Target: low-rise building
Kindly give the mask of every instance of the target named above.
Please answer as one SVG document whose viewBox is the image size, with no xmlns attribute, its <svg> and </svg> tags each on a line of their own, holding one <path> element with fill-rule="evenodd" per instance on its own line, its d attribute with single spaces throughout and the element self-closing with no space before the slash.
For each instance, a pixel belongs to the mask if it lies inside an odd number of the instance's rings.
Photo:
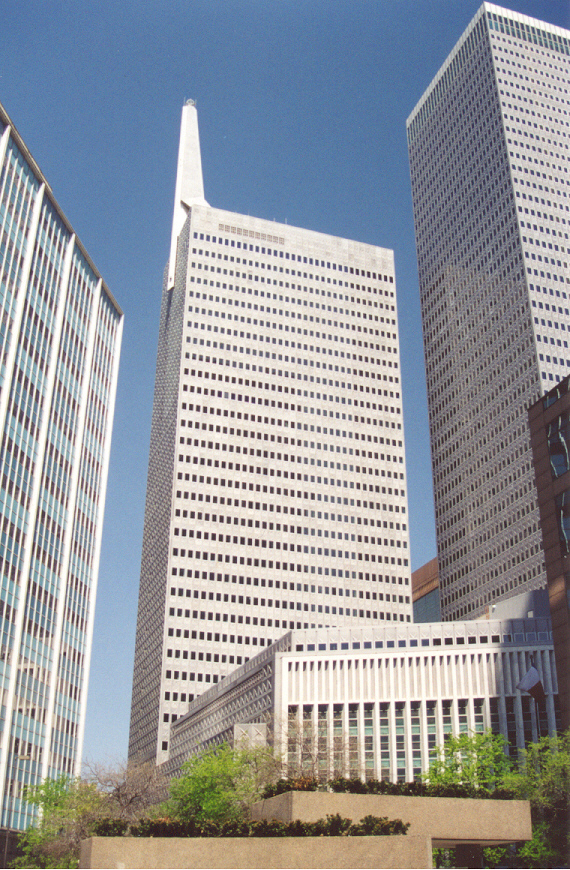
<svg viewBox="0 0 570 870">
<path fill-rule="evenodd" d="M 557 725 L 557 689 L 550 621 L 544 618 L 491 620 L 291 631 L 191 703 L 188 713 L 171 725 L 169 772 L 174 775 L 189 755 L 214 744 L 232 740 L 236 723 L 266 722 L 291 770 L 302 770 L 325 779 L 337 774 L 404 782 L 418 778 L 447 734 L 491 730 L 503 733 L 513 751 L 545 733 L 554 733 Z M 533 662 L 538 669 L 547 698 L 538 704 L 515 688 Z"/>
</svg>

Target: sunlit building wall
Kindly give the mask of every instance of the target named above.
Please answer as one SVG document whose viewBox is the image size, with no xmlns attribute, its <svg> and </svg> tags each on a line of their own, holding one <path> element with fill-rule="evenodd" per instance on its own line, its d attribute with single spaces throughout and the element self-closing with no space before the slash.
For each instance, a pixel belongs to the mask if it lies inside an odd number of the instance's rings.
<svg viewBox="0 0 570 870">
<path fill-rule="evenodd" d="M 409 622 L 412 614 L 400 366 L 393 251 L 211 207 L 204 201 L 196 107 L 190 103 L 183 110 L 170 261 L 163 289 L 152 426 L 136 641 L 129 756 L 165 760 L 171 723 L 185 713 L 191 700 L 291 629 L 385 621 Z"/>
<path fill-rule="evenodd" d="M 496 600 L 546 586 L 526 408 L 567 374 L 570 366 L 570 179 L 568 174 L 570 139 L 569 77 L 570 32 L 485 2 L 411 113 L 407 126 L 420 287 L 433 470 L 442 619 L 482 616 Z"/>
<path fill-rule="evenodd" d="M 61 211 L 48 184 L 1 105 L 0 106 L 0 734 L 0 796 L 3 828 L 26 828 L 32 821 L 33 808 L 22 799 L 23 789 L 47 777 L 77 776 L 80 768 L 103 513 L 123 314 Z"/>
<path fill-rule="evenodd" d="M 264 723 L 292 774 L 299 771 L 326 780 L 336 775 L 392 781 L 419 779 L 448 735 L 491 731 L 503 734 L 512 755 L 541 735 L 554 734 L 559 723 L 557 686 L 550 618 L 490 620 L 412 625 L 387 625 L 291 632 L 237 670 L 227 680 L 208 690 L 191 704 L 188 713 L 171 726 L 170 756 L 164 770 L 175 776 L 190 754 L 233 739 L 238 724 Z M 532 663 L 536 664 L 546 695 L 538 703 L 516 687 Z"/>
</svg>

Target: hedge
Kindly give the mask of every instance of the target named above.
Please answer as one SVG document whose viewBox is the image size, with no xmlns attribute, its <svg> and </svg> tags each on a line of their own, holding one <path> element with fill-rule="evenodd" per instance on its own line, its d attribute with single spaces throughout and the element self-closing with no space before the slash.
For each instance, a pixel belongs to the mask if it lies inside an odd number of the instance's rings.
<svg viewBox="0 0 570 870">
<path fill-rule="evenodd" d="M 357 778 L 349 779 L 341 777 L 331 780 L 327 783 L 320 783 L 315 779 L 303 777 L 283 779 L 272 785 L 267 786 L 263 793 L 263 800 L 290 791 L 311 791 L 324 790 L 336 793 L 437 797 L 492 799 L 508 800 L 513 798 L 512 792 L 505 790 L 485 791 L 468 784 L 438 785 L 421 782 L 394 783 L 385 781 L 369 780 L 365 782 Z"/>
<path fill-rule="evenodd" d="M 337 814 L 312 822 L 293 821 L 288 823 L 272 820 L 225 822 L 227 823 L 189 821 L 184 822 L 168 819 L 144 819 L 135 824 L 109 819 L 102 820 L 95 824 L 92 830 L 93 836 L 170 837 L 265 837 L 370 836 L 405 835 L 409 827 L 409 823 L 404 823 L 400 820 L 390 820 L 385 817 L 366 816 L 358 824 Z"/>
</svg>

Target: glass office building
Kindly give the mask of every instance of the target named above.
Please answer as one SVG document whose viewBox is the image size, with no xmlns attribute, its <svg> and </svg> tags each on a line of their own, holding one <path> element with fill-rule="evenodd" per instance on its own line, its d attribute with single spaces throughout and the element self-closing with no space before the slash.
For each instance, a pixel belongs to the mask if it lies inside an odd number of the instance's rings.
<svg viewBox="0 0 570 870">
<path fill-rule="evenodd" d="M 49 185 L 0 104 L 0 630 L 0 794 L 3 829 L 25 829 L 32 820 L 33 809 L 22 799 L 22 790 L 48 776 L 79 775 L 105 492 L 123 314 L 61 211 Z"/>
</svg>

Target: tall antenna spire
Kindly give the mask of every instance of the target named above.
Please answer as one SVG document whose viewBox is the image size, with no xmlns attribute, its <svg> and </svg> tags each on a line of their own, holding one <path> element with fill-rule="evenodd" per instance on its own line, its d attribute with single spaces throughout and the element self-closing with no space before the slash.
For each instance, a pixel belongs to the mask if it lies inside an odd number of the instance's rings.
<svg viewBox="0 0 570 870">
<path fill-rule="evenodd" d="M 189 211 L 193 205 L 208 205 L 204 197 L 202 169 L 196 104 L 194 100 L 187 100 L 182 111 L 174 206 L 169 266 L 169 275 L 168 282 L 169 288 L 174 287 L 174 279 L 176 260 L 177 241 Z"/>
</svg>

